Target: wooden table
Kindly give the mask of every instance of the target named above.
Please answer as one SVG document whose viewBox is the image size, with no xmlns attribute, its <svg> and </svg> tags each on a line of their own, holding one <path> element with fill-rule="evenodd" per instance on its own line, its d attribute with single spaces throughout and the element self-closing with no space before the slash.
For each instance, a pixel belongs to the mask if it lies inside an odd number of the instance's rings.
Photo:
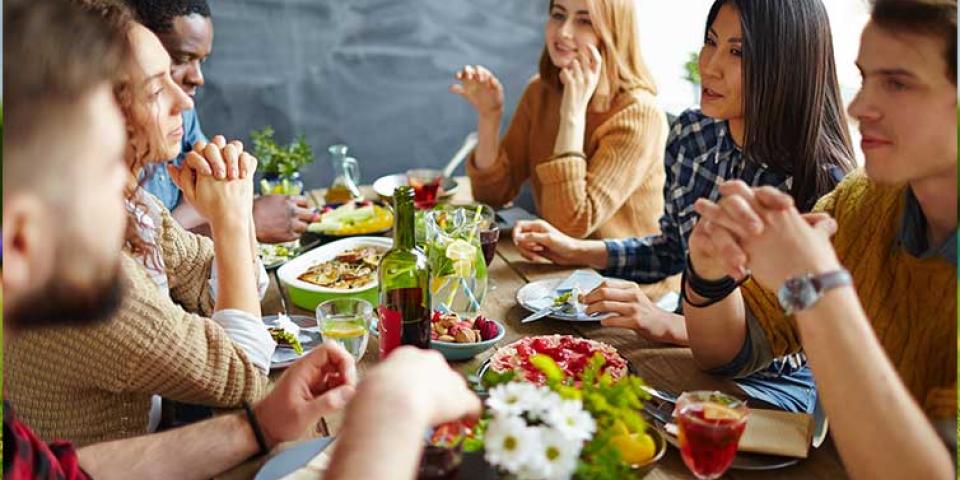
<svg viewBox="0 0 960 480">
<path fill-rule="evenodd" d="M 564 277 L 574 270 L 569 268 L 527 262 L 519 254 L 509 237 L 504 235 L 498 245 L 496 257 L 488 270 L 489 288 L 481 310 L 487 317 L 499 320 L 504 324 L 506 332 L 501 345 L 526 336 L 558 333 L 576 335 L 605 342 L 617 348 L 622 355 L 631 362 L 641 376 L 652 386 L 674 392 L 689 390 L 716 389 L 732 393 L 740 391 L 734 383 L 705 374 L 696 367 L 689 349 L 654 343 L 641 338 L 632 331 L 604 328 L 598 325 L 545 320 L 523 325 L 519 321 L 529 313 L 516 303 L 515 295 L 520 288 L 529 282 L 550 278 Z M 846 476 L 833 443 L 829 439 L 818 449 L 812 450 L 809 458 L 794 466 L 769 472 L 728 471 L 724 478 L 737 479 L 786 478 L 813 478 L 834 479 Z M 671 447 L 665 457 L 647 479 L 685 479 L 693 478 L 683 463 L 677 450 Z M 491 350 L 469 361 L 451 363 L 452 367 L 466 376 L 475 373 L 480 365 L 492 354 Z M 360 373 L 376 364 L 378 356 L 378 341 L 372 335 L 367 350 L 358 366 Z M 224 478 L 252 478 L 263 461 L 243 464 Z M 279 310 L 279 292 L 273 284 L 264 300 L 264 314 L 272 313 Z M 467 200 L 471 198 L 468 182 L 458 178 L 462 187 L 455 200 Z M 326 419 L 332 433 L 337 433 L 341 423 L 341 418 L 332 417 Z M 312 316 L 314 312 L 303 311 L 291 306 L 294 313 Z"/>
</svg>

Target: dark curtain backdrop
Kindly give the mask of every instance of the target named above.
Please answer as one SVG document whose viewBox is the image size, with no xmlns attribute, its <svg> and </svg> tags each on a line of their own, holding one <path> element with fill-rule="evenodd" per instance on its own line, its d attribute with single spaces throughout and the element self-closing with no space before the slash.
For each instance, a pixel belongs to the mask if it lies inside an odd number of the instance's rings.
<svg viewBox="0 0 960 480">
<path fill-rule="evenodd" d="M 303 172 L 307 186 L 325 186 L 333 179 L 326 146 L 345 142 L 360 163 L 364 183 L 417 166 L 442 167 L 460 145 L 465 135 L 475 129 L 476 114 L 464 100 L 446 91 L 453 80 L 453 73 L 465 64 L 483 64 L 492 69 L 506 86 L 505 127 L 527 80 L 536 73 L 546 17 L 547 0 L 211 0 L 215 34 L 213 53 L 205 65 L 206 85 L 197 94 L 197 106 L 204 131 L 209 135 L 222 133 L 248 141 L 250 131 L 270 125 L 277 131 L 277 139 L 284 142 L 303 133 L 313 148 L 318 161 Z"/>
</svg>

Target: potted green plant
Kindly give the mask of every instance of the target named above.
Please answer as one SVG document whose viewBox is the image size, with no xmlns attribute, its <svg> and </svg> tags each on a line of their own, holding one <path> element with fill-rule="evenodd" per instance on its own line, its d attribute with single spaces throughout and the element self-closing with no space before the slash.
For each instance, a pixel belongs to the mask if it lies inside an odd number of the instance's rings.
<svg viewBox="0 0 960 480">
<path fill-rule="evenodd" d="M 701 95 L 701 76 L 699 70 L 699 52 L 690 52 L 686 63 L 684 64 L 685 74 L 684 78 L 692 85 L 694 93 L 694 103 L 699 104 Z"/>
<path fill-rule="evenodd" d="M 302 135 L 287 145 L 279 145 L 274 138 L 275 133 L 272 127 L 268 126 L 260 130 L 251 132 L 251 138 L 253 145 L 253 154 L 258 160 L 258 169 L 262 174 L 260 185 L 260 193 L 264 195 L 269 194 L 300 195 L 303 190 L 303 183 L 300 177 L 300 169 L 314 161 L 314 156 L 311 148 Z"/>
</svg>

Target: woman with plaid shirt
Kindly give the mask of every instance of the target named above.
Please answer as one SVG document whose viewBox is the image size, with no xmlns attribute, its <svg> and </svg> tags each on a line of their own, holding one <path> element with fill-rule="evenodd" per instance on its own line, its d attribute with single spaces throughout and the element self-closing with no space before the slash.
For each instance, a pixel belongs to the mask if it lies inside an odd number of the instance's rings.
<svg viewBox="0 0 960 480">
<path fill-rule="evenodd" d="M 518 222 L 513 239 L 527 259 L 546 259 L 562 265 L 585 265 L 601 270 L 607 276 L 615 278 L 585 297 L 589 312 L 606 312 L 614 314 L 602 322 L 605 326 L 632 329 L 648 339 L 684 345 L 688 342 L 683 315 L 661 310 L 641 292 L 638 283 L 647 284 L 681 273 L 686 265 L 689 236 L 698 217 L 692 206 L 698 198 L 718 199 L 720 183 L 737 178 L 753 186 L 770 185 L 788 193 L 807 211 L 852 169 L 854 156 L 836 74 L 829 20 L 821 0 L 716 0 L 708 15 L 699 63 L 703 86 L 700 109 L 685 111 L 672 124 L 665 157 L 664 213 L 660 220 L 660 233 L 645 237 L 597 240 L 577 240 L 563 234 L 544 221 Z M 813 382 L 802 356 L 781 359 L 768 370 L 740 380 L 746 393 L 788 410 L 812 411 L 815 401 Z"/>
</svg>

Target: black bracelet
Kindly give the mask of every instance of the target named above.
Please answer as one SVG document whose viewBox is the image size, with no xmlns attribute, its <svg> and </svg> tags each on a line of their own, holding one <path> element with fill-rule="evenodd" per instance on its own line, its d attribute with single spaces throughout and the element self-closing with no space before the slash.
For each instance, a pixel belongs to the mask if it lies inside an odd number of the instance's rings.
<svg viewBox="0 0 960 480">
<path fill-rule="evenodd" d="M 244 401 L 243 406 L 250 426 L 253 431 L 260 449 L 257 456 L 262 456 L 268 454 L 270 450 L 267 445 L 264 435 L 251 406 L 248 401 Z"/>
<path fill-rule="evenodd" d="M 681 298 L 688 304 L 696 308 L 705 308 L 721 301 L 735 291 L 748 277 L 738 281 L 729 276 L 725 276 L 719 280 L 708 280 L 701 277 L 697 274 L 688 255 L 686 261 L 686 266 L 681 277 Z M 695 303 L 689 297 L 686 291 L 688 287 L 697 295 L 706 299 L 704 303 Z"/>
</svg>

